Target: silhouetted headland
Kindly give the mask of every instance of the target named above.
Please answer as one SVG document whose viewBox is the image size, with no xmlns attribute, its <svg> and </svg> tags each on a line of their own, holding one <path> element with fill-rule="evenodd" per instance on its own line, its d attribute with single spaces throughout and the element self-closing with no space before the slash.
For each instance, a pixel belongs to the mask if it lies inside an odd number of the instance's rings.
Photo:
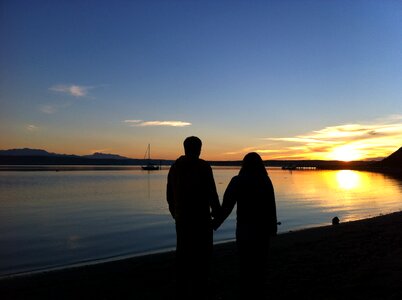
<svg viewBox="0 0 402 300">
<path fill-rule="evenodd" d="M 273 239 L 268 267 L 269 273 L 265 286 L 268 295 L 272 295 L 272 299 L 402 299 L 401 279 L 402 275 L 402 212 L 358 221 L 327 226 L 282 234 Z M 3 299 L 173 299 L 175 283 L 174 269 L 174 252 L 162 253 L 93 265 L 48 272 L 32 275 L 0 280 L 0 293 Z M 237 267 L 234 241 L 215 246 L 210 279 L 210 299 L 238 299 L 237 283 L 239 275 Z"/>
</svg>

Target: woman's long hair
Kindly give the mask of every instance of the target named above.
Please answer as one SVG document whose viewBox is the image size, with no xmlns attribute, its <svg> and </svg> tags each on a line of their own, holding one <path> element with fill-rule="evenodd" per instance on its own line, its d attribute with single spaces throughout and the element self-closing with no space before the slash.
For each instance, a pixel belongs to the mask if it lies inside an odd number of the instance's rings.
<svg viewBox="0 0 402 300">
<path fill-rule="evenodd" d="M 261 177 L 259 176 L 264 177 L 268 176 L 265 166 L 260 155 L 254 152 L 249 152 L 243 159 L 242 166 L 240 170 L 239 175 L 251 175 Z"/>
</svg>

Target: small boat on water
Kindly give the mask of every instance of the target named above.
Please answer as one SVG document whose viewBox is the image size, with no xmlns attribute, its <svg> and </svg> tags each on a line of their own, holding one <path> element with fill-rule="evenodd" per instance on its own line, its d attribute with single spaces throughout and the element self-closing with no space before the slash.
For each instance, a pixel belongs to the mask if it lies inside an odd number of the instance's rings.
<svg viewBox="0 0 402 300">
<path fill-rule="evenodd" d="M 152 164 L 151 157 L 151 148 L 149 143 L 148 146 L 148 147 L 146 152 L 144 158 L 145 159 L 147 160 L 147 164 L 142 166 L 143 171 L 144 170 L 151 171 L 156 170 L 160 170 L 160 167 L 161 166 Z"/>
</svg>

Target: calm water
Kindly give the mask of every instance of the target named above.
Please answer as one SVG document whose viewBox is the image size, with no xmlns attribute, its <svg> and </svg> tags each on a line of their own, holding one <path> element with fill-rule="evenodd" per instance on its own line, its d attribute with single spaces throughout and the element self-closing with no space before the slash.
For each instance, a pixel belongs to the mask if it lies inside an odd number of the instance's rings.
<svg viewBox="0 0 402 300">
<path fill-rule="evenodd" d="M 150 173 L 131 167 L 122 167 L 118 169 L 78 167 L 69 167 L 74 171 L 0 171 L 0 276 L 16 273 L 45 269 L 101 259 L 115 258 L 174 248 L 175 243 L 174 223 L 168 212 L 165 196 L 167 169 Z M 337 216 L 343 221 L 353 220 L 395 211 L 402 210 L 402 182 L 381 174 L 352 171 L 286 171 L 278 169 L 269 169 L 269 173 L 274 185 L 277 202 L 278 218 L 281 223 L 280 232 L 326 224 L 331 222 L 332 217 Z M 238 173 L 238 168 L 214 168 L 214 175 L 221 200 L 230 178 Z M 233 213 L 215 235 L 215 241 L 234 239 L 235 213 Z"/>
</svg>

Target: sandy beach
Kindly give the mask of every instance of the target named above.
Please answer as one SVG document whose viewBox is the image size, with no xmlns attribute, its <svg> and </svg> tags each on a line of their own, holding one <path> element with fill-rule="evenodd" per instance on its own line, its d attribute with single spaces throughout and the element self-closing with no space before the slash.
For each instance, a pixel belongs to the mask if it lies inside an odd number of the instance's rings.
<svg viewBox="0 0 402 300">
<path fill-rule="evenodd" d="M 342 223 L 336 226 L 332 225 L 282 234 L 273 239 L 271 248 L 268 280 L 265 286 L 270 299 L 402 299 L 402 211 L 392 214 L 346 223 Z M 167 252 L 94 265 L 66 269 L 0 280 L 0 293 L 2 299 L 173 299 L 175 290 L 174 263 L 174 252 Z M 210 299 L 238 299 L 238 276 L 235 244 L 231 242 L 215 246 L 209 290 Z"/>
</svg>

